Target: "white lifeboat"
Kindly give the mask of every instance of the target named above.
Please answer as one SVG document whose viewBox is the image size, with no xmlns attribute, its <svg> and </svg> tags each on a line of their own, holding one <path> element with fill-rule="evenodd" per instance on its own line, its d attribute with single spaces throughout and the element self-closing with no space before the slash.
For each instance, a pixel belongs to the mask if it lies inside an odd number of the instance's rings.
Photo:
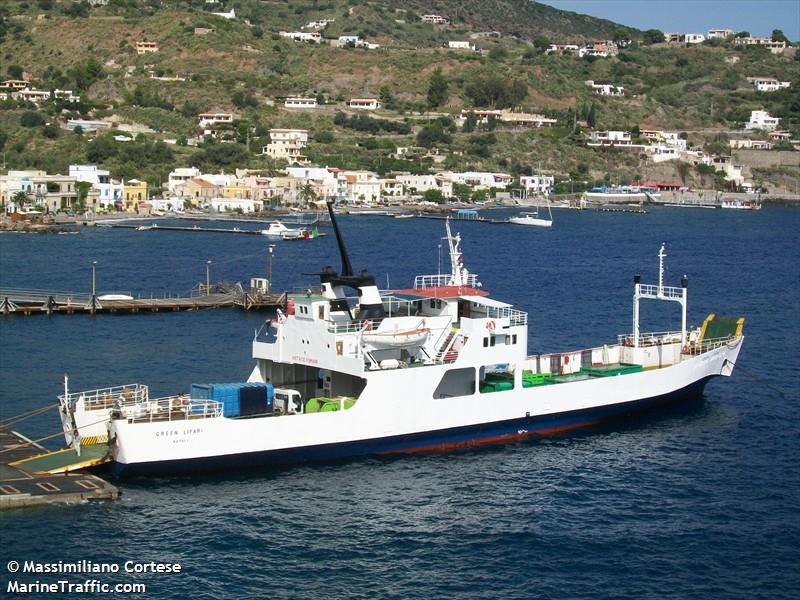
<svg viewBox="0 0 800 600">
<path fill-rule="evenodd" d="M 365 332 L 362 336 L 362 340 L 367 344 L 377 349 L 386 348 L 397 348 L 423 345 L 432 332 L 429 328 L 417 327 L 417 328 L 406 330 L 393 330 L 381 332 L 379 331 L 374 332 L 370 331 Z"/>
</svg>

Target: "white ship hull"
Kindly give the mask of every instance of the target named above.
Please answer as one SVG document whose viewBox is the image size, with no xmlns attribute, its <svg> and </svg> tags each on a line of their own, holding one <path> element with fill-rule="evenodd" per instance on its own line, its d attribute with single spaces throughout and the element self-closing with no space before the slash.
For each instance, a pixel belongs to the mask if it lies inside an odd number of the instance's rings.
<svg viewBox="0 0 800 600">
<path fill-rule="evenodd" d="M 516 387 L 512 391 L 431 400 L 432 391 L 445 368 L 431 368 L 429 376 L 418 376 L 409 381 L 404 370 L 381 371 L 368 385 L 352 409 L 336 412 L 250 419 L 219 418 L 143 424 L 114 420 L 114 470 L 128 474 L 174 473 L 282 464 L 312 460 L 328 460 L 370 454 L 428 451 L 475 444 L 509 441 L 521 437 L 556 434 L 660 405 L 699 397 L 710 377 L 731 375 L 743 337 L 734 342 L 664 369 L 529 388 Z"/>
</svg>

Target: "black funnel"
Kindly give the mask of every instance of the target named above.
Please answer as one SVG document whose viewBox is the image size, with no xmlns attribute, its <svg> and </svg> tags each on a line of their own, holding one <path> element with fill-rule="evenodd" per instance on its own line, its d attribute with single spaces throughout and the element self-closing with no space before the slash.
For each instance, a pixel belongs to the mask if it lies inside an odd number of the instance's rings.
<svg viewBox="0 0 800 600">
<path fill-rule="evenodd" d="M 343 239 L 340 233 L 334 213 L 332 200 L 327 200 L 326 202 L 332 225 L 335 234 L 342 262 L 342 269 L 340 275 L 345 276 L 352 276 L 353 272 Z"/>
</svg>

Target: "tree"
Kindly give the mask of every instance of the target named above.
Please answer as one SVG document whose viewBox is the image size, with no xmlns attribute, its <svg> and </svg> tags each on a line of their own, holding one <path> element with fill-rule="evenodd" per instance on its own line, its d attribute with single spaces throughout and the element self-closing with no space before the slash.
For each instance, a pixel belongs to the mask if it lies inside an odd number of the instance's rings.
<svg viewBox="0 0 800 600">
<path fill-rule="evenodd" d="M 17 209 L 21 208 L 23 206 L 28 202 L 28 198 L 25 192 L 20 190 L 15 193 L 11 198 L 11 200 L 14 204 Z"/>
<path fill-rule="evenodd" d="M 473 70 L 469 75 L 464 90 L 465 94 L 471 99 L 475 106 L 494 106 L 500 108 L 508 108 L 518 105 L 527 95 L 527 85 L 521 80 L 498 71 L 496 66 L 486 65 Z"/>
<path fill-rule="evenodd" d="M 643 34 L 643 39 L 646 44 L 651 44 L 662 43 L 665 41 L 665 37 L 662 31 L 658 29 L 647 29 Z"/>
<path fill-rule="evenodd" d="M 317 199 L 317 195 L 313 187 L 310 183 L 306 183 L 301 189 L 299 195 L 300 198 L 303 202 L 303 204 L 306 204 Z"/>
<path fill-rule="evenodd" d="M 788 45 L 791 45 L 791 41 L 787 38 L 782 30 L 778 29 L 774 29 L 771 37 L 772 41 L 777 42 L 784 42 Z"/>
<path fill-rule="evenodd" d="M 534 47 L 539 49 L 544 50 L 548 49 L 551 44 L 551 42 L 549 38 L 543 35 L 538 35 L 533 41 Z"/>
<path fill-rule="evenodd" d="M 37 127 L 43 125 L 45 121 L 43 116 L 37 112 L 33 111 L 25 111 L 20 118 L 20 123 L 23 127 L 30 128 Z"/>
<path fill-rule="evenodd" d="M 388 85 L 385 84 L 380 87 L 379 92 L 379 98 L 382 104 L 388 108 L 389 106 L 393 104 L 394 100 L 391 90 Z"/>
<path fill-rule="evenodd" d="M 78 181 L 75 183 L 75 187 L 78 194 L 78 198 L 77 202 L 78 206 L 78 212 L 83 212 L 86 206 L 86 200 L 88 196 L 89 191 L 93 185 L 89 182 L 82 181 Z"/>
<path fill-rule="evenodd" d="M 423 198 L 425 201 L 432 202 L 439 204 L 444 202 L 445 198 L 442 192 L 438 189 L 429 189 L 423 193 Z"/>
<path fill-rule="evenodd" d="M 677 163 L 676 168 L 680 177 L 682 184 L 686 185 L 686 181 L 691 169 L 691 165 L 686 162 L 681 161 Z"/>
<path fill-rule="evenodd" d="M 471 110 L 467 115 L 464 122 L 462 129 L 464 133 L 470 133 L 474 131 L 476 127 L 477 123 L 477 118 L 476 114 Z"/>
<path fill-rule="evenodd" d="M 23 73 L 23 68 L 18 65 L 8 65 L 7 72 L 10 78 L 19 80 L 22 79 Z"/>
<path fill-rule="evenodd" d="M 592 104 L 588 111 L 586 119 L 588 125 L 592 128 L 596 127 L 597 117 L 597 111 L 596 104 L 592 102 Z"/>
<path fill-rule="evenodd" d="M 737 33 L 736 33 L 734 37 L 739 38 L 744 38 L 751 37 L 750 32 L 745 30 L 746 31 L 741 31 Z"/>
<path fill-rule="evenodd" d="M 613 37 L 613 41 L 617 43 L 628 43 L 631 39 L 631 33 L 629 29 L 625 27 L 617 27 L 614 32 Z"/>
<path fill-rule="evenodd" d="M 427 97 L 428 105 L 432 108 L 440 106 L 446 102 L 449 96 L 448 91 L 448 82 L 442 73 L 441 68 L 437 68 L 430 76 Z"/>
</svg>

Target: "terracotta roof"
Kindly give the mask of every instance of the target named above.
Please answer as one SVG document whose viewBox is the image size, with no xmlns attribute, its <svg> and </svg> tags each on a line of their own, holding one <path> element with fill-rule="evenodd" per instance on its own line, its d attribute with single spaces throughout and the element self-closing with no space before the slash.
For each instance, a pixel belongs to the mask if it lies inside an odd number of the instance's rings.
<svg viewBox="0 0 800 600">
<path fill-rule="evenodd" d="M 217 186 L 212 183 L 200 178 L 194 178 L 189 181 L 200 187 L 212 188 Z"/>
</svg>

